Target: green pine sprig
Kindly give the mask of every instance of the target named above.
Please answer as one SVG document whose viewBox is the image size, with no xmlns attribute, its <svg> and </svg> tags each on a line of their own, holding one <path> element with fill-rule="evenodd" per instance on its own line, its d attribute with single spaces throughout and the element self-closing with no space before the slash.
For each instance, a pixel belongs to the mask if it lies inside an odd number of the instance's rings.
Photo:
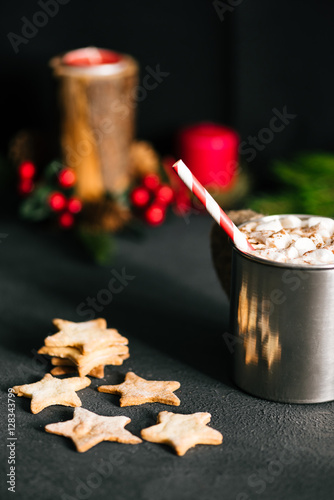
<svg viewBox="0 0 334 500">
<path fill-rule="evenodd" d="M 333 217 L 334 215 L 334 153 L 300 153 L 290 160 L 278 160 L 274 161 L 271 168 L 274 179 L 274 192 L 267 194 L 260 194 L 252 199 L 250 205 L 255 210 L 266 214 L 283 213 L 305 213 Z"/>
</svg>

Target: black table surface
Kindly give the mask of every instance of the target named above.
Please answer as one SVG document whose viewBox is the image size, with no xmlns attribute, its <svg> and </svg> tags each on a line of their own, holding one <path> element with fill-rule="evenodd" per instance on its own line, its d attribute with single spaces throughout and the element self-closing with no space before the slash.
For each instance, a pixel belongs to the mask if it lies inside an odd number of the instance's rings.
<svg viewBox="0 0 334 500">
<path fill-rule="evenodd" d="M 0 244 L 1 292 L 1 391 L 2 399 L 1 498 L 48 499 L 201 499 L 332 499 L 334 488 L 334 403 L 307 405 L 281 404 L 258 399 L 244 393 L 234 386 L 230 378 L 230 362 L 223 336 L 228 327 L 228 301 L 218 282 L 211 261 L 209 246 L 210 217 L 194 214 L 188 221 L 172 217 L 161 228 L 147 229 L 146 239 L 140 240 L 125 235 L 117 237 L 115 258 L 109 266 L 94 265 L 69 234 L 58 234 L 11 220 L 2 221 L 0 231 L 9 235 Z M 225 435 L 221 446 L 198 445 L 179 458 L 169 446 L 147 442 L 137 445 L 102 442 L 85 453 L 77 453 L 71 439 L 45 433 L 45 424 L 71 419 L 74 409 L 60 406 L 48 407 L 35 416 L 30 411 L 30 399 L 16 397 L 15 495 L 8 490 L 9 454 L 7 424 L 7 387 L 38 381 L 51 367 L 35 354 L 46 336 L 54 331 L 51 320 L 56 317 L 83 322 L 93 317 L 106 317 L 109 327 L 115 327 L 129 339 L 131 357 L 120 367 L 106 367 L 104 380 L 92 379 L 91 386 L 79 392 L 83 407 L 103 415 L 126 415 L 132 419 L 127 429 L 139 436 L 140 429 L 155 424 L 159 411 L 166 410 L 180 413 L 211 412 L 211 426 Z M 129 369 L 146 379 L 179 381 L 182 387 L 175 393 L 182 399 L 179 408 L 156 403 L 120 408 L 118 396 L 97 393 L 97 385 L 120 383 Z M 120 292 L 112 295 L 103 293 L 115 272 L 126 276 Z"/>
</svg>

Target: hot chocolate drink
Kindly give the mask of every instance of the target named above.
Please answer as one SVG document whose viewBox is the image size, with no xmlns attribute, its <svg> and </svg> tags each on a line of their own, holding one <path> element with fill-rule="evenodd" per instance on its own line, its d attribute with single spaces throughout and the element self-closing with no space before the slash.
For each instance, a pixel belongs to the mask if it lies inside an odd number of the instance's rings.
<svg viewBox="0 0 334 500">
<path fill-rule="evenodd" d="M 284 215 L 286 216 L 269 217 L 261 220 L 249 222 L 239 228 L 243 232 L 254 249 L 252 255 L 277 262 L 302 265 L 308 265 L 319 266 L 329 264 L 334 264 L 334 220 L 329 218 L 309 216 Z"/>
</svg>

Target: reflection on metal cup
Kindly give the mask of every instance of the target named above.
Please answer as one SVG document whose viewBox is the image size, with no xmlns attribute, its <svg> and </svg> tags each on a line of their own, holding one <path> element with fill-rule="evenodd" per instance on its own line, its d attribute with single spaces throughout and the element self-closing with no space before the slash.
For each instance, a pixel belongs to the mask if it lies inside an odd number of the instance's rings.
<svg viewBox="0 0 334 500">
<path fill-rule="evenodd" d="M 231 330 L 235 337 L 234 356 L 234 381 L 240 388 L 253 395 L 270 400 L 289 403 L 315 403 L 334 400 L 334 265 L 314 266 L 288 264 L 267 260 L 243 253 L 232 244 L 232 273 L 230 318 Z M 284 216 L 263 217 L 264 221 Z M 298 216 L 305 220 L 311 216 Z"/>
</svg>

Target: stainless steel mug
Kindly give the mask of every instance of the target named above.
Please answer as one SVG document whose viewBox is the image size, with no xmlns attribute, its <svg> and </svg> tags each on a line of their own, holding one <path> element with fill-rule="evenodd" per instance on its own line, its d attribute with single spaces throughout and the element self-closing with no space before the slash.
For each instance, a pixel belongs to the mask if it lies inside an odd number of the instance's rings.
<svg viewBox="0 0 334 500">
<path fill-rule="evenodd" d="M 334 400 L 334 265 L 313 266 L 288 264 L 267 260 L 242 253 L 232 243 L 232 271 L 230 319 L 232 332 L 234 336 L 234 381 L 240 388 L 253 395 L 270 400 L 289 403 L 315 403 Z M 287 216 L 280 215 L 261 218 L 266 221 Z M 312 216 L 300 215 L 301 220 Z"/>
</svg>

